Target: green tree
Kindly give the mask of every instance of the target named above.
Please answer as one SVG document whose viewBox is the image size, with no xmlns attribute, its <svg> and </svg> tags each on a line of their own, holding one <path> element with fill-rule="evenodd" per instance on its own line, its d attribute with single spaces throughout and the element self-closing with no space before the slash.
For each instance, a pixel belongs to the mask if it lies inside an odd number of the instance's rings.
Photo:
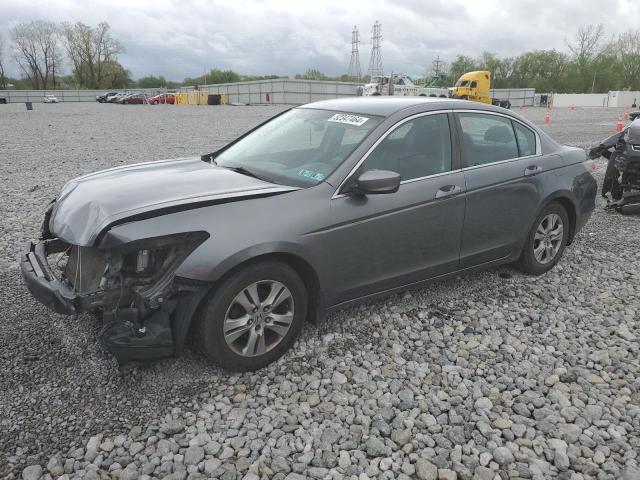
<svg viewBox="0 0 640 480">
<path fill-rule="evenodd" d="M 513 60 L 512 73 L 510 79 L 510 87 L 533 87 L 540 92 L 562 92 L 566 90 L 566 79 L 569 60 L 566 54 L 553 50 L 541 50 L 524 53 Z"/>
<path fill-rule="evenodd" d="M 231 70 L 227 70 L 212 69 L 209 72 L 202 76 L 193 78 L 185 78 L 182 85 L 195 85 L 216 84 L 233 83 L 241 81 L 241 78 L 239 74 Z"/>
<path fill-rule="evenodd" d="M 477 70 L 477 66 L 474 60 L 470 57 L 462 55 L 457 55 L 456 59 L 452 61 L 449 67 L 449 84 L 452 85 L 456 82 L 461 75 L 467 72 Z"/>
<path fill-rule="evenodd" d="M 619 76 L 620 88 L 628 88 L 632 90 L 640 90 L 640 30 L 631 30 L 619 35 L 612 46 L 618 61 Z"/>
<path fill-rule="evenodd" d="M 134 82 L 131 80 L 131 72 L 127 70 L 119 63 L 115 61 L 106 61 L 102 66 L 103 71 L 102 76 L 101 87 L 109 89 L 127 88 L 132 86 Z"/>
<path fill-rule="evenodd" d="M 309 68 L 305 73 L 301 75 L 299 74 L 294 77 L 298 79 L 311 80 L 329 80 L 329 78 L 324 74 L 317 69 L 313 68 Z"/>
<path fill-rule="evenodd" d="M 143 88 L 168 88 L 172 89 L 176 87 L 176 82 L 169 81 L 168 82 L 164 76 L 148 76 L 140 78 L 137 82 L 138 87 Z"/>
<path fill-rule="evenodd" d="M 499 58 L 496 54 L 484 51 L 477 63 L 477 67 L 481 70 L 486 70 L 491 72 L 492 88 L 505 88 L 509 86 L 510 78 L 513 71 L 513 58 Z"/>
</svg>

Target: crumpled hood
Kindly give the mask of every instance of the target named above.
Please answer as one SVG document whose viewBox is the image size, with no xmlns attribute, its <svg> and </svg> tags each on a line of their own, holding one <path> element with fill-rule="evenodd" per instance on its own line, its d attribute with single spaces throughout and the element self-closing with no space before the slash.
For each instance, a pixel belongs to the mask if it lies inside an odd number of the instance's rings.
<svg viewBox="0 0 640 480">
<path fill-rule="evenodd" d="M 198 157 L 194 157 L 129 165 L 101 171 L 76 178 L 64 186 L 55 204 L 50 222 L 50 229 L 53 234 L 71 244 L 86 246 L 92 245 L 102 230 L 115 222 L 125 221 L 129 217 L 164 209 L 177 207 L 194 208 L 218 201 L 226 201 L 273 194 L 295 190 L 298 188 L 273 184 L 204 162 Z"/>
</svg>

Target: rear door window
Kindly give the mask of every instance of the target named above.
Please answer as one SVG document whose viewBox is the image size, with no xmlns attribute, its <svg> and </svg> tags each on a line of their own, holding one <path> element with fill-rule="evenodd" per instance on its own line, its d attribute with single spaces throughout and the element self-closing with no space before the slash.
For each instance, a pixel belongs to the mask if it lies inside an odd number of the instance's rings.
<svg viewBox="0 0 640 480">
<path fill-rule="evenodd" d="M 464 163 L 465 167 L 488 164 L 493 162 L 515 158 L 519 157 L 518 146 L 510 119 L 501 116 L 481 113 L 470 113 L 465 112 L 456 114 L 460 124 L 462 135 L 462 148 L 464 155 Z"/>
</svg>

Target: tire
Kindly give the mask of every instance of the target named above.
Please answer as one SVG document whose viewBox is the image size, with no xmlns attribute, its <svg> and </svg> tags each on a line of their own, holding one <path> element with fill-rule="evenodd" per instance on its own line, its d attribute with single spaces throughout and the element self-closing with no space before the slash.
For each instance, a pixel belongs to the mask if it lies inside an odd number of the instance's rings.
<svg viewBox="0 0 640 480">
<path fill-rule="evenodd" d="M 565 208 L 559 202 L 552 202 L 547 205 L 537 217 L 529 233 L 518 263 L 519 268 L 526 273 L 534 275 L 540 275 L 552 269 L 558 262 L 561 258 L 566 247 L 569 233 L 570 225 L 569 217 Z M 541 256 L 536 255 L 534 249 L 538 250 L 543 242 L 549 239 L 550 250 L 546 248 L 542 245 L 542 251 Z M 557 226 L 553 227 L 555 221 L 559 222 L 563 230 L 555 235 L 552 233 L 558 230 Z M 537 239 L 536 236 L 544 235 L 543 239 Z"/>
<path fill-rule="evenodd" d="M 194 329 L 195 339 L 200 350 L 213 362 L 226 369 L 234 371 L 251 371 L 260 369 L 278 359 L 291 347 L 302 328 L 305 321 L 307 311 L 308 295 L 303 281 L 294 269 L 283 263 L 272 261 L 267 261 L 245 266 L 222 281 L 196 315 Z M 275 299 L 279 304 L 272 310 L 264 308 L 270 295 L 279 292 Z M 269 315 L 279 315 L 281 319 L 291 318 L 288 329 L 284 329 L 288 321 L 280 322 L 274 321 Z M 253 310 L 243 307 L 241 303 L 249 307 L 261 302 L 261 306 Z M 259 302 L 251 301 L 257 293 Z M 264 353 L 259 353 L 260 348 L 264 348 Z M 279 289 L 283 286 L 287 291 Z M 242 321 L 246 316 L 250 319 Z"/>
<path fill-rule="evenodd" d="M 126 105 L 130 103 L 127 101 L 122 101 L 124 102 L 122 103 Z"/>
</svg>

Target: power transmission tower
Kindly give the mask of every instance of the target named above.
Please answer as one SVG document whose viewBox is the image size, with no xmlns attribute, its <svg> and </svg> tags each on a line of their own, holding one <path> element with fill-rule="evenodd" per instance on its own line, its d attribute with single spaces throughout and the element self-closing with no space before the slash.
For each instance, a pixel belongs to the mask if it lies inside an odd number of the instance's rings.
<svg viewBox="0 0 640 480">
<path fill-rule="evenodd" d="M 382 33 L 381 29 L 381 25 L 377 20 L 372 29 L 372 47 L 368 73 L 370 77 L 383 75 L 383 70 L 381 52 Z"/>
<path fill-rule="evenodd" d="M 348 74 L 349 80 L 355 79 L 360 83 L 361 77 L 361 69 L 359 57 L 359 33 L 356 25 L 352 32 L 352 46 L 351 57 L 349 65 Z"/>
<path fill-rule="evenodd" d="M 444 61 L 440 60 L 439 55 L 438 55 L 437 59 L 432 62 L 432 68 L 434 75 L 434 76 L 438 77 L 443 70 L 444 65 Z"/>
</svg>

